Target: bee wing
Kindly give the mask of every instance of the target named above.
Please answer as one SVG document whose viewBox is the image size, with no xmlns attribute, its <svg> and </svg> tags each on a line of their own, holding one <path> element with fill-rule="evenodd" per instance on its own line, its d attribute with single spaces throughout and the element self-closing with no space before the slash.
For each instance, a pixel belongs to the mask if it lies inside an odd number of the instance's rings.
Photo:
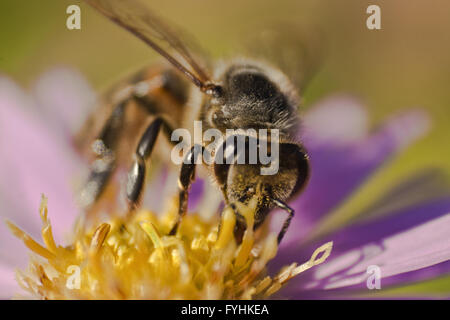
<svg viewBox="0 0 450 320">
<path fill-rule="evenodd" d="M 294 24 L 284 23 L 268 27 L 257 33 L 246 41 L 247 45 L 245 51 L 253 57 L 265 60 L 278 68 L 286 74 L 296 86 L 301 94 L 312 78 L 317 72 L 324 58 L 324 43 L 320 32 L 310 27 Z"/>
<path fill-rule="evenodd" d="M 203 88 L 205 83 L 209 81 L 209 77 L 202 67 L 196 61 L 188 49 L 187 45 L 177 37 L 172 27 L 170 27 L 141 2 L 137 0 L 84 0 L 87 3 L 118 25 L 127 30 L 143 41 L 157 52 L 188 77 L 198 87 Z M 177 59 L 169 53 L 164 47 L 174 50 L 181 58 Z"/>
</svg>

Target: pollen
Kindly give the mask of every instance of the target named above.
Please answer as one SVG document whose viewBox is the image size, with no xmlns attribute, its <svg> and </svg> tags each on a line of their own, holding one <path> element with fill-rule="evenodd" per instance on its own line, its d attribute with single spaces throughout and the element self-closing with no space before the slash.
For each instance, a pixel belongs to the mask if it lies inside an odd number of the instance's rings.
<svg viewBox="0 0 450 320">
<path fill-rule="evenodd" d="M 173 222 L 174 213 L 172 209 L 161 215 L 145 210 L 138 211 L 133 216 L 115 217 L 87 230 L 76 229 L 70 246 L 60 246 L 55 243 L 47 210 L 47 199 L 43 196 L 40 209 L 42 224 L 42 244 L 33 239 L 14 224 L 7 222 L 13 234 L 19 238 L 32 253 L 27 270 L 18 270 L 16 278 L 20 286 L 35 298 L 40 299 L 262 299 L 269 298 L 276 293 L 292 278 L 326 260 L 332 249 L 332 242 L 324 244 L 313 253 L 310 260 L 300 265 L 294 264 L 283 268 L 279 273 L 272 276 L 268 275 L 266 267 L 268 262 L 276 257 L 278 248 L 276 235 L 267 230 L 257 236 L 253 231 L 254 204 L 238 206 L 239 212 L 244 215 L 248 227 L 241 244 L 237 245 L 233 233 L 235 222 L 235 214 L 231 208 L 226 207 L 219 218 L 211 222 L 204 222 L 197 214 L 190 214 L 184 217 L 177 234 L 173 236 L 167 235 Z"/>
</svg>

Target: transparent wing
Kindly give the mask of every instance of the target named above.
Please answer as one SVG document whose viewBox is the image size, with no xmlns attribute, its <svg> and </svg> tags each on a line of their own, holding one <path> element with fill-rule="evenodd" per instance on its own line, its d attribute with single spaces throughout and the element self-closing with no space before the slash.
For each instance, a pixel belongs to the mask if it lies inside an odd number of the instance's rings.
<svg viewBox="0 0 450 320">
<path fill-rule="evenodd" d="M 188 49 L 187 45 L 177 37 L 172 28 L 159 18 L 146 6 L 141 2 L 137 0 L 86 0 L 84 1 L 93 7 L 115 23 L 127 30 L 143 41 L 166 59 L 173 65 L 182 72 L 196 85 L 202 89 L 209 80 L 209 77 L 202 67 L 196 61 Z M 168 52 L 165 47 L 173 50 L 181 57 L 177 59 Z"/>
<path fill-rule="evenodd" d="M 302 92 L 321 66 L 324 56 L 324 42 L 321 33 L 309 26 L 285 23 L 270 26 L 258 31 L 246 41 L 247 44 L 244 50 L 253 57 L 265 60 L 273 65 L 277 67 L 290 77 L 291 81 L 295 84 L 299 91 Z"/>
</svg>

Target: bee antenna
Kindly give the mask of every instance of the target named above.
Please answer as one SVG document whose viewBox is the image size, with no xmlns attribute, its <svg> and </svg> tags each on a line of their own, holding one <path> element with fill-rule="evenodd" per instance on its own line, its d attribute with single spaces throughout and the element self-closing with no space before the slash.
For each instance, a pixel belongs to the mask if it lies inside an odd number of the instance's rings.
<svg viewBox="0 0 450 320">
<path fill-rule="evenodd" d="M 274 204 L 281 209 L 284 210 L 289 213 L 292 213 L 294 210 L 287 205 L 287 204 L 280 200 L 276 199 L 271 199 L 271 200 L 273 203 Z"/>
<path fill-rule="evenodd" d="M 279 233 L 277 239 L 279 245 L 284 236 L 288 228 L 293 217 L 294 217 L 295 211 L 282 201 L 277 199 L 271 199 L 274 204 L 278 207 L 287 212 L 288 212 L 289 216 L 288 217 L 283 224 L 282 228 Z"/>
</svg>

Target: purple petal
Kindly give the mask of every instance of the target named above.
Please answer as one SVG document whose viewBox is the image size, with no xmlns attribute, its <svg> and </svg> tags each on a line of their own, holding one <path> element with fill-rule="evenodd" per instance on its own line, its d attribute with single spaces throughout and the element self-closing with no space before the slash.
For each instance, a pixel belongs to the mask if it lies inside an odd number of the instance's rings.
<svg viewBox="0 0 450 320">
<path fill-rule="evenodd" d="M 10 231 L 2 219 L 0 222 L 0 265 L 12 267 L 22 268 L 27 266 L 28 260 L 28 250 L 23 243 L 16 238 Z"/>
<path fill-rule="evenodd" d="M 450 272 L 450 264 L 446 261 L 450 260 L 450 238 L 447 233 L 450 228 L 450 197 L 400 211 L 396 213 L 374 221 L 367 221 L 354 224 L 320 241 L 320 243 L 330 240 L 334 242 L 332 254 L 324 264 L 317 267 L 312 272 L 300 277 L 293 282 L 288 291 L 296 296 L 309 294 L 305 291 L 348 287 L 354 289 L 366 289 L 367 267 L 371 265 L 376 265 L 380 267 L 382 280 L 380 285 L 386 286 L 427 279 L 429 277 L 434 277 Z M 314 243 L 298 253 L 296 257 L 306 257 L 319 243 Z M 290 254 L 292 259 L 294 252 L 283 252 L 285 259 Z"/>
<path fill-rule="evenodd" d="M 346 145 L 360 141 L 366 137 L 369 129 L 368 121 L 368 115 L 366 110 L 358 100 L 350 96 L 342 95 L 336 95 L 325 98 L 316 104 L 303 118 L 303 128 L 301 136 L 302 140 L 314 145 L 318 144 L 322 144 L 330 142 L 335 145 Z"/>
<path fill-rule="evenodd" d="M 196 179 L 192 185 L 189 194 L 188 210 L 191 211 L 195 210 L 199 204 L 201 199 L 202 199 L 203 193 L 204 195 L 205 182 L 204 180 L 200 178 L 196 178 Z"/>
<path fill-rule="evenodd" d="M 305 126 L 304 143 L 310 155 L 312 172 L 310 181 L 304 192 L 290 204 L 298 213 L 293 220 L 290 229 L 294 229 L 299 232 L 287 232 L 283 245 L 302 242 L 324 216 L 340 204 L 356 190 L 372 173 L 397 152 L 421 136 L 428 130 L 429 120 L 425 114 L 419 111 L 413 111 L 393 118 L 373 134 L 367 136 L 363 134 L 365 126 L 359 122 L 366 122 L 363 110 L 354 102 L 339 98 L 334 105 L 331 99 L 313 109 L 312 114 L 306 117 Z M 326 125 L 319 128 L 321 118 Z"/>
<path fill-rule="evenodd" d="M 82 123 L 87 113 L 91 110 L 95 103 L 96 96 L 92 89 L 82 76 L 78 71 L 65 68 L 58 68 L 46 72 L 38 78 L 33 87 L 33 96 L 39 108 L 39 111 L 48 125 L 55 126 L 55 130 L 65 133 L 70 139 L 75 131 L 81 127 Z"/>
<path fill-rule="evenodd" d="M 5 77 L 0 77 L 0 146 L 4 153 L 0 159 L 0 175 L 2 179 L 0 186 L 0 192 L 3 203 L 1 215 L 10 219 L 35 237 L 39 234 L 41 224 L 38 211 L 42 192 L 49 197 L 49 214 L 56 237 L 60 240 L 63 232 L 69 231 L 78 211 L 75 205 L 70 183 L 79 168 L 79 164 L 63 137 L 52 131 L 35 115 L 35 106 L 17 86 Z M 7 242 L 1 245 L 9 245 Z"/>
<path fill-rule="evenodd" d="M 16 281 L 15 278 L 15 273 L 13 268 L 0 264 L 0 300 L 11 299 L 15 293 L 17 293 L 23 291 L 19 286 Z"/>
<path fill-rule="evenodd" d="M 160 200 L 164 199 L 166 190 L 168 185 L 168 181 L 172 178 L 169 173 L 171 172 L 167 166 L 162 165 L 155 168 L 155 172 L 153 176 L 149 179 L 145 189 L 144 197 L 142 206 L 154 212 L 161 212 L 165 203 Z M 122 188 L 125 188 L 125 183 L 122 181 L 126 181 L 126 176 L 121 180 L 122 182 Z M 124 196 L 126 193 L 126 189 L 120 191 Z M 127 172 L 124 174 L 128 174 Z"/>
</svg>

